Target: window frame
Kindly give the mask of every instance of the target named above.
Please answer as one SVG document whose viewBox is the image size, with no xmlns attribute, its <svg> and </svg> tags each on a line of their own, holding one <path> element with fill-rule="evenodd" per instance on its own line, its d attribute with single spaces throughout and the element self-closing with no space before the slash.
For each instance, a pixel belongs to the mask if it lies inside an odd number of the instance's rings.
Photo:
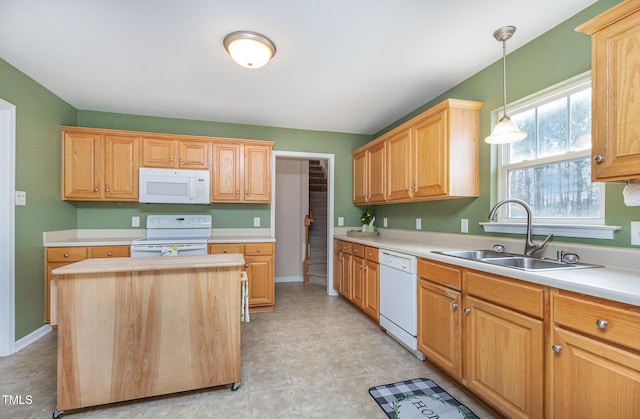
<svg viewBox="0 0 640 419">
<path fill-rule="evenodd" d="M 577 151 L 571 151 L 561 154 L 543 157 L 532 160 L 525 160 L 510 164 L 502 164 L 508 158 L 510 150 L 510 144 L 498 145 L 497 162 L 497 196 L 499 201 L 507 198 L 507 174 L 509 170 L 535 167 L 548 164 L 587 158 L 590 160 L 591 148 Z M 511 116 L 518 113 L 538 108 L 544 105 L 579 92 L 592 85 L 590 71 L 567 81 L 543 90 L 513 103 L 507 105 L 507 114 Z M 594 225 L 603 226 L 605 222 L 605 184 L 597 181 L 600 197 L 599 217 L 589 218 L 580 218 L 564 217 L 560 218 L 538 217 L 533 216 L 534 222 L 560 226 L 567 225 Z M 507 211 L 498 211 L 498 223 L 520 223 L 525 221 L 525 217 L 507 217 Z M 499 119 L 504 113 L 504 108 L 495 111 Z"/>
</svg>

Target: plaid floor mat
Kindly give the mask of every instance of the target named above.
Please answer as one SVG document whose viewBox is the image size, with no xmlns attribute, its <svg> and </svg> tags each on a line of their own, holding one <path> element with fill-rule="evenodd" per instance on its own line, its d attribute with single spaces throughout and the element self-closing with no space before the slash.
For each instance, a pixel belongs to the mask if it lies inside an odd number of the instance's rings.
<svg viewBox="0 0 640 419">
<path fill-rule="evenodd" d="M 423 378 L 418 378 L 411 380 L 373 387 L 369 389 L 369 393 L 384 411 L 390 419 L 394 419 L 440 417 L 440 419 L 457 418 L 479 419 L 473 412 L 454 398 L 431 380 Z"/>
</svg>

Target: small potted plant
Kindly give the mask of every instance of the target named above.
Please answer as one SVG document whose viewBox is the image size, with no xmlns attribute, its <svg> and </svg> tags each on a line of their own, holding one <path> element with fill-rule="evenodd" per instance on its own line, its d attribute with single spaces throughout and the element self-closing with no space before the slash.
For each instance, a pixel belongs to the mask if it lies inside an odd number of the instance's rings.
<svg viewBox="0 0 640 419">
<path fill-rule="evenodd" d="M 366 208 L 361 214 L 360 220 L 362 224 L 362 232 L 367 232 L 367 231 L 371 232 L 375 231 L 375 227 L 373 224 L 375 220 L 375 216 L 374 218 L 371 208 Z"/>
</svg>

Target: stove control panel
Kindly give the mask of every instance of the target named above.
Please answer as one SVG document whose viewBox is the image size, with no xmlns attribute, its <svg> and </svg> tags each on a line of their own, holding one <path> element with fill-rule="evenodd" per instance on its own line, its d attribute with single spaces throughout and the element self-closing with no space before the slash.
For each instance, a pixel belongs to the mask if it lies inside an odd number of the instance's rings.
<svg viewBox="0 0 640 419">
<path fill-rule="evenodd" d="M 211 228 L 212 224 L 212 215 L 166 215 L 151 215 L 147 216 L 146 225 L 146 229 L 179 229 L 202 228 Z"/>
</svg>

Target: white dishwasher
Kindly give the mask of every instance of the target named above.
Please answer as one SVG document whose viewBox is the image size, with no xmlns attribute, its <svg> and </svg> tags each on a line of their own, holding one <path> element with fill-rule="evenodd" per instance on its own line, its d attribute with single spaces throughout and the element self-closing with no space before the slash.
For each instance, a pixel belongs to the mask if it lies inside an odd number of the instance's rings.
<svg viewBox="0 0 640 419">
<path fill-rule="evenodd" d="M 424 360 L 424 355 L 417 349 L 417 258 L 411 255 L 380 249 L 379 253 L 380 275 L 380 324 L 387 332 L 391 336 L 412 352 L 419 359 Z"/>
</svg>

